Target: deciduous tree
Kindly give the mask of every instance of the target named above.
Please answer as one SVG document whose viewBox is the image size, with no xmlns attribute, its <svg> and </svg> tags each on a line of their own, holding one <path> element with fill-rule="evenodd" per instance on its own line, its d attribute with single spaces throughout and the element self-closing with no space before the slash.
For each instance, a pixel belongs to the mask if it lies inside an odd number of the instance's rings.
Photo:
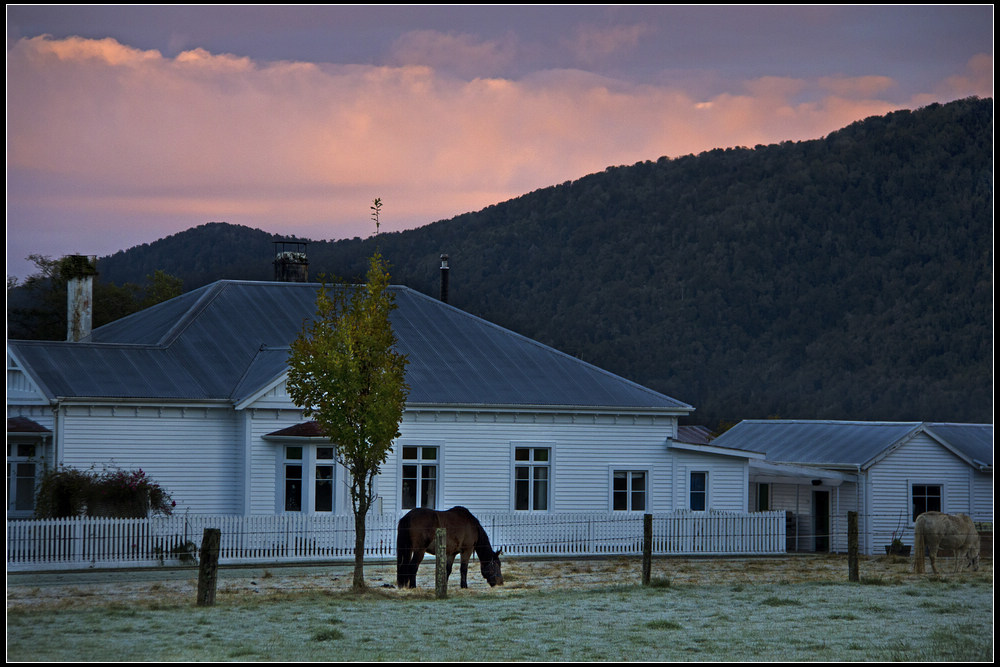
<svg viewBox="0 0 1000 667">
<path fill-rule="evenodd" d="M 366 284 L 359 286 L 340 284 L 329 287 L 325 284 L 318 291 L 315 317 L 307 323 L 291 346 L 287 387 L 293 402 L 315 421 L 334 446 L 337 459 L 348 470 L 350 494 L 355 520 L 355 555 L 353 588 L 365 588 L 363 571 L 366 516 L 375 498 L 374 481 L 397 439 L 408 390 L 405 379 L 406 357 L 396 351 L 396 337 L 390 324 L 390 314 L 395 307 L 394 296 L 389 288 L 388 265 L 377 249 L 369 262 Z M 382 202 L 376 198 L 373 216 L 377 226 Z"/>
</svg>

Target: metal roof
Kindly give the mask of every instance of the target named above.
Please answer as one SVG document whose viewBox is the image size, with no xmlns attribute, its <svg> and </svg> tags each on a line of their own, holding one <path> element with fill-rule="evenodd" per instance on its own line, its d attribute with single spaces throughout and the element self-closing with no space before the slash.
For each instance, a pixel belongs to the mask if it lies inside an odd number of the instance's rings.
<svg viewBox="0 0 1000 667">
<path fill-rule="evenodd" d="M 224 400 L 238 405 L 279 380 L 286 370 L 289 346 L 314 313 L 318 284 L 238 281 L 219 281 L 94 330 L 83 342 L 8 341 L 9 350 L 49 398 L 126 398 L 160 400 Z M 663 410 L 682 413 L 694 410 L 691 406 L 615 375 L 405 287 L 392 286 L 397 307 L 391 317 L 400 351 L 408 356 L 409 405 L 521 406 Z"/>
<path fill-rule="evenodd" d="M 970 460 L 977 459 L 970 452 L 974 451 L 980 456 L 989 456 L 976 460 L 992 462 L 992 425 L 973 425 L 963 424 L 939 425 L 920 422 L 863 422 L 829 421 L 748 420 L 739 423 L 711 443 L 716 446 L 747 450 L 765 453 L 765 461 L 774 462 L 834 466 L 841 465 L 865 467 L 875 461 L 888 450 L 904 442 L 921 431 L 927 431 L 952 450 Z"/>
<path fill-rule="evenodd" d="M 993 455 L 994 445 L 993 424 L 927 423 L 927 427 L 929 431 L 980 465 L 993 466 Z"/>
</svg>

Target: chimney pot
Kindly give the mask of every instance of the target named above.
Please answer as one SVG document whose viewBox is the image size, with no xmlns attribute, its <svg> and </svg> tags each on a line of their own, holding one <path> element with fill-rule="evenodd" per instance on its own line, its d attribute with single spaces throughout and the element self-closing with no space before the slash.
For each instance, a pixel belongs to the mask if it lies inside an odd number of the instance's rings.
<svg viewBox="0 0 1000 667">
<path fill-rule="evenodd" d="M 448 289 L 449 287 L 448 282 L 449 274 L 448 255 L 443 253 L 440 257 L 441 261 L 440 272 L 441 270 L 440 300 L 445 303 L 448 303 Z"/>
<path fill-rule="evenodd" d="M 308 243 L 296 241 L 284 240 L 282 241 L 273 241 L 275 248 L 274 273 L 274 280 L 278 282 L 308 282 L 308 260 L 306 250 Z"/>
</svg>

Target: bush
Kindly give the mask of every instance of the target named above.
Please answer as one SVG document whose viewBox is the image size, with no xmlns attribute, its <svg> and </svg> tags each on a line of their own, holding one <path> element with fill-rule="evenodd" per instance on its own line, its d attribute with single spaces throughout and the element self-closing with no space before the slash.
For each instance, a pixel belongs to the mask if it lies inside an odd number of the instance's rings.
<svg viewBox="0 0 1000 667">
<path fill-rule="evenodd" d="M 72 517 L 84 515 L 95 517 L 143 518 L 153 514 L 170 515 L 176 503 L 160 485 L 148 478 L 143 470 L 128 471 L 119 469 L 105 469 L 101 474 L 93 470 L 83 471 L 65 467 L 46 472 L 41 481 L 36 499 L 35 515 L 39 518 L 51 518 Z"/>
</svg>

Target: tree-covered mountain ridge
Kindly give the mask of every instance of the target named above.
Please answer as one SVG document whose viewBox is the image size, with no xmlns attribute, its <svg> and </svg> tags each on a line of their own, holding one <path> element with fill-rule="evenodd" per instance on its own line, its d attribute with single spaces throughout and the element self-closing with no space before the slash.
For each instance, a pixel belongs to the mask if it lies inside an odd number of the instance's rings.
<svg viewBox="0 0 1000 667">
<path fill-rule="evenodd" d="M 993 102 L 975 98 L 860 120 L 821 139 L 747 148 L 731 148 L 616 167 L 417 229 L 379 235 L 380 250 L 391 263 L 393 281 L 437 296 L 440 254 L 451 258 L 449 303 L 697 407 L 693 421 L 713 425 L 748 418 L 992 421 L 992 316 Z M 211 223 L 98 260 L 102 280 L 137 282 L 157 269 L 183 278 L 187 290 L 221 278 L 271 280 L 274 234 L 227 223 Z M 373 238 L 309 242 L 310 275 L 360 276 L 374 248 Z"/>
</svg>

